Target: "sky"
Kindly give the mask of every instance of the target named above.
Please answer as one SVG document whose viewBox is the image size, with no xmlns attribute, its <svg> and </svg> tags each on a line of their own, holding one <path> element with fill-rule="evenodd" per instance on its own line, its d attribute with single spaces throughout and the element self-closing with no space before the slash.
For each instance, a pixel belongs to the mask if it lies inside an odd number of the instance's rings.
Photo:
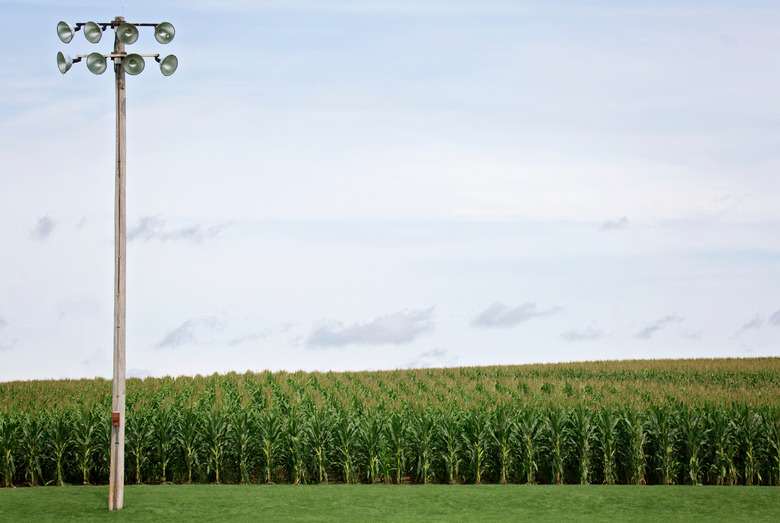
<svg viewBox="0 0 780 523">
<path fill-rule="evenodd" d="M 180 69 L 166 78 L 149 58 L 144 73 L 127 79 L 127 369 L 131 378 L 271 370 L 337 371 L 599 360 L 780 356 L 780 6 L 776 1 L 454 0 L 122 1 L 0 1 L 0 224 L 0 381 L 90 377 L 112 375 L 115 119 L 113 77 L 89 73 L 82 61 L 63 76 L 56 67 L 56 54 L 110 53 L 112 34 L 91 45 L 80 32 L 66 45 L 55 35 L 57 22 L 111 21 L 116 15 L 138 23 L 170 21 L 176 28 L 175 40 L 163 47 L 146 26 L 128 51 L 177 55 Z"/>
</svg>

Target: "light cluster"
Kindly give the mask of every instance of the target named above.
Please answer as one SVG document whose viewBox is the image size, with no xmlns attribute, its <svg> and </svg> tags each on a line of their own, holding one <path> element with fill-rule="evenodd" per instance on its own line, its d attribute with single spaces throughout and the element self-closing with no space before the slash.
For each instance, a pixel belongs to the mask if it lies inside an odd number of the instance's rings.
<svg viewBox="0 0 780 523">
<path fill-rule="evenodd" d="M 154 36 L 159 43 L 166 44 L 172 41 L 176 32 L 172 24 L 165 22 L 155 24 L 131 23 L 116 20 L 108 23 L 98 23 L 90 21 L 85 23 L 77 23 L 74 28 L 64 21 L 59 22 L 57 26 L 57 35 L 63 43 L 69 43 L 73 38 L 76 32 L 83 29 L 84 36 L 91 43 L 99 43 L 105 30 L 110 27 L 115 30 L 117 40 L 123 44 L 128 45 L 135 43 L 139 35 L 138 26 L 149 26 L 154 27 Z M 102 54 L 98 52 L 94 52 L 88 55 L 77 55 L 74 59 L 61 52 L 57 52 L 57 64 L 60 72 L 64 74 L 71 68 L 72 64 L 80 61 L 85 57 L 87 67 L 92 73 L 99 75 L 105 72 L 107 68 L 107 59 L 110 58 L 120 65 L 127 74 L 134 75 L 140 74 L 144 70 L 145 64 L 144 57 L 154 57 L 155 61 L 159 63 L 162 74 L 166 76 L 172 75 L 178 67 L 178 60 L 176 56 L 171 54 L 161 59 L 159 54 L 129 54 L 116 51 L 110 54 Z"/>
</svg>

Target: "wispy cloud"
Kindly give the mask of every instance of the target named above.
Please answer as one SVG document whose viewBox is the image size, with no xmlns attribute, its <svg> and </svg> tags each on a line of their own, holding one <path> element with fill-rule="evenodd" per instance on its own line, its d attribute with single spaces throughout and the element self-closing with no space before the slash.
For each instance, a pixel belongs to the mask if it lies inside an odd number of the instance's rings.
<svg viewBox="0 0 780 523">
<path fill-rule="evenodd" d="M 764 321 L 760 316 L 761 315 L 757 313 L 753 319 L 743 325 L 739 330 L 739 332 L 756 329 L 760 328 L 763 325 Z"/>
<path fill-rule="evenodd" d="M 599 230 L 604 231 L 612 231 L 616 230 L 621 229 L 627 226 L 628 222 L 627 217 L 622 217 L 616 220 L 610 220 L 603 222 L 599 228 Z"/>
<path fill-rule="evenodd" d="M 154 240 L 164 242 L 186 241 L 198 243 L 217 235 L 225 228 L 225 224 L 207 228 L 197 224 L 185 227 L 170 229 L 166 228 L 166 220 L 155 216 L 144 216 L 128 230 L 127 235 L 128 241 L 140 240 L 145 242 Z"/>
<path fill-rule="evenodd" d="M 495 302 L 474 318 L 471 322 L 472 326 L 484 328 L 507 327 L 512 327 L 535 318 L 551 316 L 562 311 L 563 307 L 554 307 L 547 309 L 539 310 L 535 302 L 527 302 L 517 306 L 509 306 L 501 302 Z"/>
<path fill-rule="evenodd" d="M 47 214 L 37 220 L 36 224 L 31 232 L 31 237 L 36 240 L 43 240 L 49 237 L 53 231 L 56 226 L 56 222 L 50 218 Z"/>
<path fill-rule="evenodd" d="M 647 324 L 644 328 L 637 332 L 635 336 L 638 338 L 649 339 L 657 332 L 661 330 L 670 323 L 678 323 L 685 320 L 676 313 L 673 314 L 667 315 L 651 323 Z"/>
<path fill-rule="evenodd" d="M 233 346 L 249 342 L 257 341 L 261 339 L 266 338 L 269 334 L 268 332 L 256 333 L 250 333 L 240 336 L 234 338 L 228 341 L 226 345 Z"/>
<path fill-rule="evenodd" d="M 605 336 L 604 332 L 598 328 L 595 322 L 592 322 L 585 330 L 569 330 L 561 334 L 561 338 L 567 341 L 575 342 L 580 341 L 589 341 L 601 339 Z"/>
<path fill-rule="evenodd" d="M 210 344 L 210 334 L 216 331 L 220 331 L 224 328 L 225 322 L 217 317 L 210 316 L 194 319 L 190 319 L 166 334 L 161 341 L 156 344 L 157 348 L 174 348 L 186 344 Z"/>
<path fill-rule="evenodd" d="M 448 351 L 444 349 L 439 349 L 437 348 L 420 354 L 415 358 L 407 362 L 403 367 L 406 368 L 416 368 L 439 367 L 444 366 L 448 364 L 452 364 L 457 358 L 448 357 Z"/>
<path fill-rule="evenodd" d="M 433 330 L 434 326 L 433 313 L 434 307 L 423 310 L 404 310 L 394 313 L 378 317 L 368 322 L 349 325 L 334 320 L 323 322 L 316 326 L 308 337 L 307 344 L 312 347 L 338 347 L 353 344 L 378 345 L 389 344 L 397 345 L 411 342 L 419 336 Z"/>
<path fill-rule="evenodd" d="M 768 318 L 768 323 L 773 326 L 780 326 L 780 309 L 776 311 Z"/>
</svg>

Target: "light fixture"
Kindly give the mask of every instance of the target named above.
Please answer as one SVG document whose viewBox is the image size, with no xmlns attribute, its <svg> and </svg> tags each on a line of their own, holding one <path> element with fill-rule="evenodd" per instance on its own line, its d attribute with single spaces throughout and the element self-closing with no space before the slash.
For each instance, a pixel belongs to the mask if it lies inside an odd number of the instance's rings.
<svg viewBox="0 0 780 523">
<path fill-rule="evenodd" d="M 134 76 L 140 74 L 144 70 L 145 66 L 145 62 L 142 56 L 138 54 L 132 53 L 134 54 L 129 54 L 123 59 L 121 64 L 123 69 L 129 74 Z"/>
<path fill-rule="evenodd" d="M 106 57 L 98 52 L 94 52 L 87 56 L 86 63 L 88 69 L 94 74 L 99 75 L 103 73 L 107 68 L 107 64 Z"/>
<path fill-rule="evenodd" d="M 101 39 L 102 35 L 102 31 L 100 27 L 94 22 L 90 21 L 85 24 L 83 28 L 84 34 L 87 40 L 92 43 L 98 43 Z"/>
<path fill-rule="evenodd" d="M 61 52 L 58 52 L 57 57 L 57 64 L 59 69 L 62 74 L 64 74 L 72 67 L 73 61 L 69 56 L 65 55 Z"/>
<path fill-rule="evenodd" d="M 155 38 L 159 43 L 164 44 L 171 42 L 175 35 L 175 30 L 172 24 L 166 22 L 162 22 L 156 26 L 154 34 Z"/>
<path fill-rule="evenodd" d="M 121 42 L 127 45 L 132 44 L 137 41 L 139 33 L 137 28 L 133 24 L 127 23 L 122 23 L 117 29 L 117 36 Z"/>
<path fill-rule="evenodd" d="M 145 26 L 153 27 L 155 39 L 162 44 L 166 44 L 172 41 L 175 35 L 174 26 L 168 22 L 154 23 L 127 23 L 120 17 L 111 22 L 78 22 L 73 29 L 68 23 L 62 21 L 57 24 L 57 34 L 62 42 L 68 43 L 74 38 L 74 33 L 82 29 L 87 40 L 92 43 L 99 43 L 105 30 L 109 27 L 115 30 L 117 40 L 121 47 L 115 47 L 114 53 L 108 54 L 95 53 L 80 55 L 72 58 L 60 52 L 57 55 L 57 63 L 59 71 L 63 74 L 70 70 L 73 64 L 85 58 L 88 70 L 97 75 L 103 74 L 107 69 L 107 58 L 113 59 L 116 63 L 120 64 L 121 70 L 132 76 L 140 74 L 145 68 L 145 62 L 144 57 L 153 57 L 160 65 L 160 70 L 164 76 L 170 76 L 178 69 L 178 60 L 176 56 L 171 54 L 161 58 L 159 54 L 146 54 L 126 53 L 123 46 L 137 42 L 139 35 L 138 27 Z"/>
<path fill-rule="evenodd" d="M 72 39 L 74 35 L 74 31 L 65 21 L 60 21 L 57 26 L 57 32 L 58 36 L 63 43 L 69 43 Z"/>
<path fill-rule="evenodd" d="M 169 76 L 173 74 L 176 70 L 178 66 L 178 58 L 174 55 L 168 55 L 160 61 L 159 55 L 156 60 L 160 62 L 160 67 L 161 71 L 164 76 Z"/>
</svg>

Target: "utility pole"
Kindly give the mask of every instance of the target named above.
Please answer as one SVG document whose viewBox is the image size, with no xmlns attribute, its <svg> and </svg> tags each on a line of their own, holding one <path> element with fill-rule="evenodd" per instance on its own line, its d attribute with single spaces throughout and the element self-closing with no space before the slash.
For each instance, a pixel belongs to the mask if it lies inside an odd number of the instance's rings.
<svg viewBox="0 0 780 523">
<path fill-rule="evenodd" d="M 126 377 L 126 237 L 126 212 L 125 199 L 126 177 L 126 106 L 125 71 L 119 59 L 114 57 L 114 63 L 116 86 L 116 156 L 115 184 L 115 274 L 113 368 L 111 444 L 111 454 L 109 484 L 109 510 L 120 510 L 123 506 L 124 468 L 124 456 Z M 125 44 L 120 40 L 118 32 L 115 36 L 114 54 L 120 56 L 125 55 Z M 123 17 L 116 17 L 115 22 L 117 26 L 124 22 Z"/>
<path fill-rule="evenodd" d="M 178 68 L 178 59 L 173 54 L 161 59 L 159 54 L 126 54 L 125 45 L 134 43 L 138 37 L 138 26 L 154 26 L 155 39 L 162 44 L 167 44 L 173 39 L 175 31 L 171 23 L 127 23 L 121 15 L 110 22 L 97 23 L 93 22 L 77 23 L 74 30 L 65 22 L 58 22 L 57 33 L 62 43 L 69 43 L 76 32 L 83 28 L 86 39 L 92 43 L 98 43 L 108 26 L 114 31 L 114 52 L 106 55 L 95 52 L 88 55 L 77 55 L 74 60 L 60 52 L 56 55 L 60 73 L 66 73 L 74 63 L 86 58 L 87 68 L 96 75 L 102 74 L 107 68 L 106 58 L 111 58 L 114 65 L 116 92 L 116 157 L 115 180 L 115 227 L 113 372 L 110 451 L 109 492 L 109 510 L 123 509 L 125 432 L 126 364 L 126 207 L 125 201 L 126 173 L 126 73 L 133 75 L 141 74 L 145 66 L 144 57 L 154 57 L 159 64 L 164 76 L 170 76 Z"/>
</svg>

